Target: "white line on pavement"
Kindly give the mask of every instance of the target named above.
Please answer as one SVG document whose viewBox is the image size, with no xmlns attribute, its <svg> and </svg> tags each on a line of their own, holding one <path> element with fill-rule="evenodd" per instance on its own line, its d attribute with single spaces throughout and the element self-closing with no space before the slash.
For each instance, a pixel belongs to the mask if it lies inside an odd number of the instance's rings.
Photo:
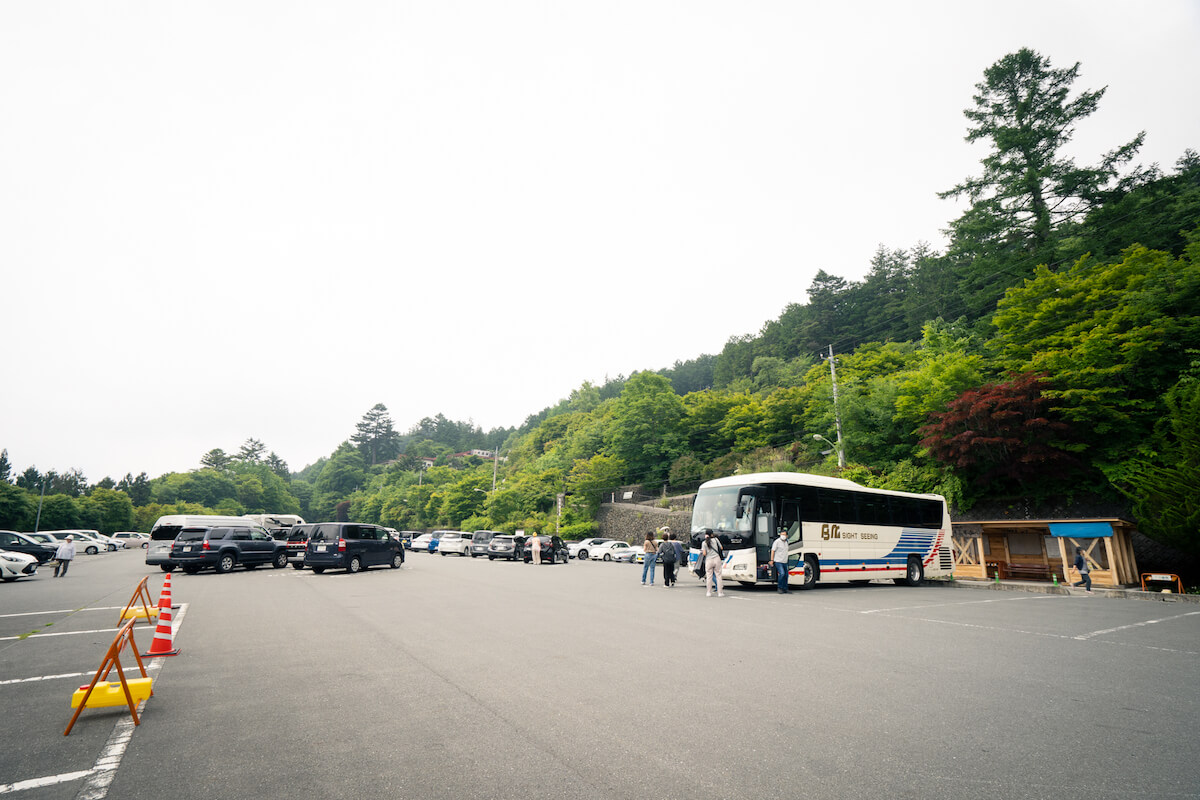
<svg viewBox="0 0 1200 800">
<path fill-rule="evenodd" d="M 1078 640 L 1086 640 L 1098 636 L 1132 628 L 1141 627 L 1191 616 L 1200 615 L 1200 611 L 1193 611 L 1164 618 L 1151 620 L 1095 631 L 1073 637 Z"/>
</svg>

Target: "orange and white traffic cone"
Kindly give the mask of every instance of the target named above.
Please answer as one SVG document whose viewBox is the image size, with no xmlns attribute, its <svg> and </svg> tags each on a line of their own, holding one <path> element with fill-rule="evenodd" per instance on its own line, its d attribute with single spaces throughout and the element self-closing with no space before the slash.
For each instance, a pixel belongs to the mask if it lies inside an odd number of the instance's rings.
<svg viewBox="0 0 1200 800">
<path fill-rule="evenodd" d="M 162 588 L 157 606 L 160 610 L 165 607 L 166 609 L 178 608 L 172 604 L 171 593 L 171 573 L 167 573 Z"/>
<path fill-rule="evenodd" d="M 173 649 L 172 636 L 173 638 L 169 586 L 165 586 L 163 597 L 160 601 L 158 620 L 151 647 L 148 651 L 140 654 L 144 657 L 173 656 L 179 653 L 180 649 Z M 167 577 L 168 585 L 170 577 L 169 573 Z"/>
</svg>

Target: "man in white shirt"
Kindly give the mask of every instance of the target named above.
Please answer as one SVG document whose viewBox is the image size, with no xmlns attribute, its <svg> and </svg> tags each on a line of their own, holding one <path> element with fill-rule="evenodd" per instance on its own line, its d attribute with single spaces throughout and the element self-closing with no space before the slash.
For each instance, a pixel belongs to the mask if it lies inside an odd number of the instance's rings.
<svg viewBox="0 0 1200 800">
<path fill-rule="evenodd" d="M 58 547 L 55 554 L 56 562 L 54 570 L 54 577 L 66 576 L 71 561 L 75 556 L 75 546 L 73 540 L 73 536 L 68 534 Z"/>
<path fill-rule="evenodd" d="M 788 586 L 788 543 L 786 530 L 780 530 L 777 539 L 773 542 L 771 550 L 773 565 L 776 571 L 778 593 L 790 593 Z"/>
</svg>

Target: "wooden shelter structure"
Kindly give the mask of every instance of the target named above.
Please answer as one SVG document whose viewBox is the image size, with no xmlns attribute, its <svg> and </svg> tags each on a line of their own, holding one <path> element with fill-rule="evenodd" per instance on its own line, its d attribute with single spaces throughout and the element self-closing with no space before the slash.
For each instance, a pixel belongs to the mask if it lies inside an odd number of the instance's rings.
<svg viewBox="0 0 1200 800">
<path fill-rule="evenodd" d="M 1091 568 L 1091 578 L 1094 585 L 1115 587 L 1138 585 L 1138 575 L 1131 534 L 1136 526 L 1120 518 L 1102 519 L 1048 520 L 996 520 L 953 523 L 954 573 L 961 578 L 1059 581 L 1066 584 L 1080 579 L 1073 566 L 1076 547 L 1080 547 Z"/>
</svg>

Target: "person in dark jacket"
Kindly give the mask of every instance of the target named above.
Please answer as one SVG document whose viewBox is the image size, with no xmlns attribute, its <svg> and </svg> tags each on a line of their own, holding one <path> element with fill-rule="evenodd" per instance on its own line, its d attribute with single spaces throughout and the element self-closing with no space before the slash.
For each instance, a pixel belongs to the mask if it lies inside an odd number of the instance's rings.
<svg viewBox="0 0 1200 800">
<path fill-rule="evenodd" d="M 1091 594 L 1091 588 L 1090 567 L 1087 559 L 1084 555 L 1081 547 L 1076 547 L 1076 554 L 1074 562 L 1075 568 L 1080 572 L 1081 580 L 1072 584 L 1075 586 L 1084 586 L 1087 592 Z"/>
</svg>

